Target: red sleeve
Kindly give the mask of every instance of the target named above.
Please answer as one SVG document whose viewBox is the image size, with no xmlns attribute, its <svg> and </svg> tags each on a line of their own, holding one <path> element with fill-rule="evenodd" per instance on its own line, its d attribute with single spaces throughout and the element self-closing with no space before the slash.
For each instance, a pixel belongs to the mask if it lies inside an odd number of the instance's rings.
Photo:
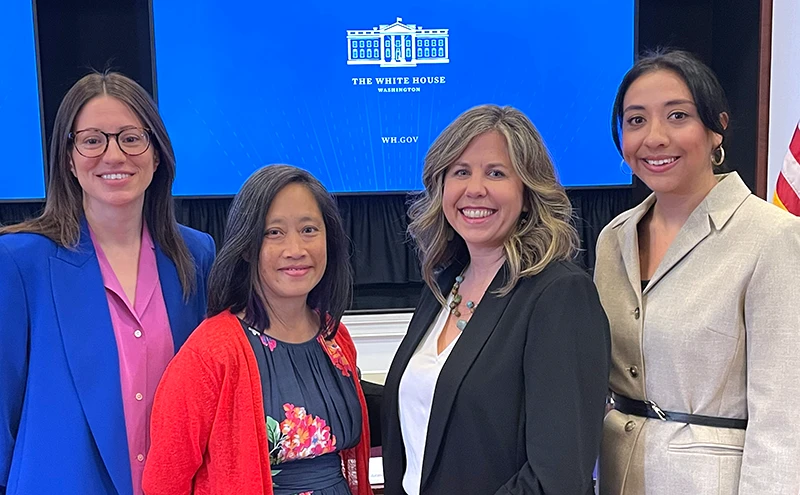
<svg viewBox="0 0 800 495">
<path fill-rule="evenodd" d="M 355 447 L 342 451 L 341 455 L 343 463 L 343 472 L 354 495 L 373 495 L 368 476 L 370 443 L 369 423 L 365 397 L 361 386 L 356 367 L 356 351 L 355 346 L 345 325 L 340 324 L 335 339 L 342 350 L 350 368 L 350 375 L 353 379 L 361 407 L 362 427 L 362 434 L 359 442 Z"/>
<path fill-rule="evenodd" d="M 220 389 L 213 372 L 196 351 L 185 344 L 168 366 L 157 389 L 151 416 L 151 445 L 143 476 L 143 490 L 148 495 L 172 495 L 191 494 L 195 475 L 202 464 L 220 395 Z"/>
</svg>

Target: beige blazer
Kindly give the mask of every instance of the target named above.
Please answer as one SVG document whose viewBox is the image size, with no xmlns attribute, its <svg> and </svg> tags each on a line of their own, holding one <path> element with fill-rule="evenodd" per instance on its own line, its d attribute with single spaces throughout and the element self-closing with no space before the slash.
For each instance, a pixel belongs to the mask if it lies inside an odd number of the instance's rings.
<svg viewBox="0 0 800 495">
<path fill-rule="evenodd" d="M 638 257 L 637 224 L 656 201 L 652 195 L 638 206 L 616 217 L 599 235 L 594 279 L 611 325 L 612 343 L 611 390 L 635 399 L 655 401 L 663 410 L 750 420 L 746 430 L 705 427 L 631 416 L 613 410 L 605 418 L 600 462 L 599 491 L 600 495 L 704 495 L 708 494 L 775 495 L 800 493 L 800 226 L 800 220 L 752 195 L 736 173 L 720 176 L 719 182 L 689 217 L 643 292 Z"/>
</svg>

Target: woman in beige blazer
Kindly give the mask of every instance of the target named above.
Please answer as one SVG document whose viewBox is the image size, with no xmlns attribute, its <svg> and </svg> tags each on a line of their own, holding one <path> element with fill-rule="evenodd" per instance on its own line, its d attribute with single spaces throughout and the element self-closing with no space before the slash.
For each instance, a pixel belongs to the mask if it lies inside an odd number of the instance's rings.
<svg viewBox="0 0 800 495">
<path fill-rule="evenodd" d="M 686 52 L 657 53 L 639 60 L 623 79 L 614 104 L 612 130 L 616 145 L 633 172 L 654 192 L 642 204 L 616 217 L 602 232 L 598 241 L 595 280 L 612 329 L 612 362 L 610 385 L 615 405 L 605 419 L 600 464 L 600 495 L 799 494 L 800 488 L 800 304 L 795 293 L 800 277 L 800 220 L 752 195 L 736 173 L 715 176 L 712 169 L 724 160 L 723 142 L 729 118 L 725 94 L 711 70 Z"/>
</svg>

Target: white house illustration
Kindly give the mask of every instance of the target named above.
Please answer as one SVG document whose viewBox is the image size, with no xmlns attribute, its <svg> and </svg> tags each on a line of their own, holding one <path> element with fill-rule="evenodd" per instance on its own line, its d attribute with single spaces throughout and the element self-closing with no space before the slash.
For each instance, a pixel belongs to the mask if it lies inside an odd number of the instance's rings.
<svg viewBox="0 0 800 495">
<path fill-rule="evenodd" d="M 424 29 L 414 24 L 404 24 L 399 16 L 393 24 L 383 24 L 368 30 L 347 30 L 348 60 L 348 65 L 379 65 L 383 67 L 413 67 L 419 64 L 430 64 L 449 63 L 449 29 Z"/>
</svg>

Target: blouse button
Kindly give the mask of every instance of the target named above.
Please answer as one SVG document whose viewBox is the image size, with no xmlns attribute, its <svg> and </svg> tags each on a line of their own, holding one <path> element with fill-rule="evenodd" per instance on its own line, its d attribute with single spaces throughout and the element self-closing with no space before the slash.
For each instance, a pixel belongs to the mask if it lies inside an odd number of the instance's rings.
<svg viewBox="0 0 800 495">
<path fill-rule="evenodd" d="M 144 455 L 142 454 L 138 454 L 137 456 L 137 460 L 140 462 L 144 461 Z"/>
<path fill-rule="evenodd" d="M 630 432 L 634 430 L 636 426 L 636 425 L 634 421 L 629 421 L 625 424 L 624 429 L 626 432 Z"/>
<path fill-rule="evenodd" d="M 629 373 L 632 378 L 637 378 L 639 375 L 639 371 L 637 366 L 633 365 L 628 368 Z"/>
<path fill-rule="evenodd" d="M 138 329 L 134 331 L 134 335 L 136 338 L 140 338 L 142 335 L 142 331 Z"/>
<path fill-rule="evenodd" d="M 640 308 L 638 307 L 636 307 L 633 312 L 634 318 L 638 320 L 640 317 Z"/>
<path fill-rule="evenodd" d="M 135 398 L 137 401 L 141 401 L 143 399 L 143 395 L 141 393 L 137 393 L 135 394 Z"/>
</svg>

